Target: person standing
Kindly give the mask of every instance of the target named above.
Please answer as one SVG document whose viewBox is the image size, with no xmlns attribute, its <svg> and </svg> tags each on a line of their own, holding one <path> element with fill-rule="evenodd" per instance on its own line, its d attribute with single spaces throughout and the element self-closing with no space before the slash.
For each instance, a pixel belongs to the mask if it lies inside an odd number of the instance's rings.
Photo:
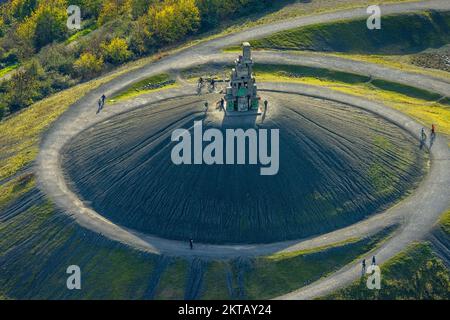
<svg viewBox="0 0 450 320">
<path fill-rule="evenodd" d="M 376 258 L 374 255 L 372 258 L 372 265 L 374 265 L 375 267 L 376 263 Z"/>
<path fill-rule="evenodd" d="M 436 131 L 435 133 L 436 128 L 434 123 L 433 125 L 432 123 L 431 134 L 434 138 Z"/>
<path fill-rule="evenodd" d="M 189 240 L 190 248 L 192 251 L 193 249 L 193 239 L 191 239 Z"/>
</svg>

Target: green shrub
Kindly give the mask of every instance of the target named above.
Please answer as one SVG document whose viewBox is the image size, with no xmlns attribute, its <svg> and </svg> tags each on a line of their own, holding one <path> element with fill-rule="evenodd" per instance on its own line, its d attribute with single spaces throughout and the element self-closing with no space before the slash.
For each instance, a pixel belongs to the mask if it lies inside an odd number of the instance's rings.
<svg viewBox="0 0 450 320">
<path fill-rule="evenodd" d="M 74 69 L 77 75 L 81 76 L 82 79 L 88 79 L 93 77 L 100 73 L 103 67 L 103 58 L 100 57 L 98 58 L 90 52 L 86 52 L 81 55 L 74 63 Z"/>
<path fill-rule="evenodd" d="M 101 47 L 103 51 L 103 55 L 105 58 L 105 60 L 113 64 L 120 64 L 129 60 L 132 55 L 131 51 L 128 50 L 128 46 L 127 42 L 123 39 L 119 38 L 114 38 L 108 43 L 103 43 Z"/>
</svg>

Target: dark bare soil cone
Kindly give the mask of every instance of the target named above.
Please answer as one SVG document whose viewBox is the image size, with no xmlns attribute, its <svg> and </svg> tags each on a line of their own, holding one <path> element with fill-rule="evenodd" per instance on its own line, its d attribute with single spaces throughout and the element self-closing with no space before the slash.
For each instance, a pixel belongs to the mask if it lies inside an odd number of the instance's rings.
<svg viewBox="0 0 450 320">
<path fill-rule="evenodd" d="M 196 242 L 221 243 L 263 243 L 302 238 L 344 227 L 386 208 L 408 193 L 420 179 L 424 171 L 427 156 L 418 146 L 414 139 L 397 127 L 372 114 L 340 104 L 285 94 L 271 94 L 263 97 L 270 101 L 269 111 L 263 124 L 260 117 L 256 119 L 223 119 L 223 114 L 214 110 L 213 101 L 218 96 L 211 96 L 209 113 L 205 119 L 202 98 L 194 97 L 176 99 L 119 115 L 77 136 L 65 149 L 62 159 L 67 178 L 73 182 L 73 189 L 98 212 L 118 224 L 147 233 L 171 239 L 187 240 L 192 237 Z M 169 142 L 173 129 L 192 127 L 194 120 L 204 120 L 204 127 L 247 127 L 276 128 L 280 130 L 280 166 L 278 174 L 273 176 L 260 176 L 260 165 L 173 165 L 170 155 L 174 143 Z"/>
</svg>

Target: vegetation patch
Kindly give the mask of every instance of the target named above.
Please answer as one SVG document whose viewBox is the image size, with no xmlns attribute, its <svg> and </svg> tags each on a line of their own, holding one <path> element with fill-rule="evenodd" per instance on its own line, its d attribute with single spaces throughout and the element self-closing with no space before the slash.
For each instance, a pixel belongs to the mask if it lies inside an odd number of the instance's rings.
<svg viewBox="0 0 450 320">
<path fill-rule="evenodd" d="M 2 209 L 7 203 L 31 190 L 35 185 L 35 180 L 33 174 L 26 174 L 9 181 L 2 185 L 0 185 L 0 209 Z"/>
<path fill-rule="evenodd" d="M 281 32 L 265 38 L 251 41 L 252 45 L 257 48 L 267 48 L 287 50 L 304 50 L 375 54 L 380 53 L 401 54 L 418 52 L 428 48 L 437 48 L 450 43 L 450 12 L 429 11 L 420 13 L 383 16 L 382 29 L 373 31 L 366 28 L 366 19 L 348 20 L 324 24 L 318 24 Z"/>
<path fill-rule="evenodd" d="M 245 274 L 244 279 L 245 294 L 248 299 L 270 299 L 297 289 L 319 279 L 353 261 L 363 254 L 377 247 L 378 244 L 389 235 L 392 229 L 387 229 L 371 237 L 360 240 L 339 246 L 334 246 L 323 250 L 312 252 L 304 252 L 300 251 L 292 253 L 283 257 L 277 256 L 277 259 L 273 259 L 273 256 L 257 258 L 252 262 L 251 266 Z"/>
<path fill-rule="evenodd" d="M 0 267 L 3 271 L 0 275 L 0 286 L 4 294 L 10 298 L 27 299 L 141 299 L 146 291 L 157 260 L 157 256 L 140 252 L 114 241 L 109 240 L 98 234 L 82 228 L 64 215 L 58 213 L 54 206 L 43 198 L 37 190 L 32 190 L 26 197 L 23 202 L 31 205 L 27 208 L 12 206 L 0 212 Z M 66 268 L 74 264 L 79 266 L 82 272 L 82 290 L 67 290 L 66 283 L 67 277 Z"/>
<path fill-rule="evenodd" d="M 0 78 L 4 76 L 8 73 L 16 69 L 16 67 L 17 69 L 19 65 L 17 62 L 16 64 L 10 65 L 5 67 L 1 69 L 0 70 Z"/>
<path fill-rule="evenodd" d="M 129 87 L 124 89 L 113 96 L 109 101 L 112 102 L 129 99 L 143 94 L 148 93 L 162 89 L 166 89 L 175 87 L 175 80 L 171 79 L 168 74 L 159 74 L 145 79 L 133 84 Z"/>
<path fill-rule="evenodd" d="M 229 273 L 230 267 L 228 262 L 220 261 L 214 261 L 209 263 L 204 278 L 204 294 L 202 295 L 202 299 L 207 300 L 221 300 L 230 298 L 229 289 Z"/>
<path fill-rule="evenodd" d="M 450 210 L 447 211 L 447 212 L 443 214 L 440 220 L 440 225 L 442 229 L 443 229 L 446 234 L 450 236 Z"/>
<path fill-rule="evenodd" d="M 188 261 L 181 259 L 175 259 L 166 269 L 161 277 L 160 282 L 156 290 L 155 297 L 156 300 L 180 300 L 184 299 L 185 286 L 188 273 Z"/>
<path fill-rule="evenodd" d="M 370 300 L 399 299 L 436 300 L 440 299 L 447 300 L 450 298 L 450 273 L 442 261 L 433 254 L 431 247 L 428 243 L 418 243 L 411 246 L 401 253 L 397 255 L 381 266 L 381 290 L 369 290 L 366 285 L 366 277 L 362 278 L 346 288 L 338 291 L 326 297 L 326 299 L 347 299 Z"/>
</svg>

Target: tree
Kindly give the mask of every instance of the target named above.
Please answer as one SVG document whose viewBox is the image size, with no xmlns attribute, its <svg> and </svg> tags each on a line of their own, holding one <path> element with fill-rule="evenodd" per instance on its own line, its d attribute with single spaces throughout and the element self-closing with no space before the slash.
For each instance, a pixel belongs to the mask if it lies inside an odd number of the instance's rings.
<svg viewBox="0 0 450 320">
<path fill-rule="evenodd" d="M 120 17 L 126 17 L 131 15 L 132 7 L 132 0 L 108 0 L 103 2 L 103 5 L 97 22 L 100 26 L 107 22 L 111 21 Z"/>
<path fill-rule="evenodd" d="M 38 8 L 18 26 L 17 32 L 20 37 L 33 43 L 34 47 L 38 50 L 47 44 L 64 39 L 67 35 L 67 29 L 66 25 L 67 19 L 67 8 L 65 0 L 50 0 L 40 2 Z"/>
<path fill-rule="evenodd" d="M 38 61 L 32 60 L 30 64 L 20 69 L 12 75 L 11 81 L 8 83 L 7 90 L 5 97 L 6 104 L 8 105 L 10 112 L 15 112 L 33 103 L 34 98 L 39 97 L 39 80 L 44 74 L 43 70 Z"/>
<path fill-rule="evenodd" d="M 161 4 L 150 7 L 148 14 L 150 32 L 154 34 L 162 43 L 173 43 L 183 38 L 188 34 L 197 30 L 200 23 L 200 18 L 199 11 L 195 3 L 195 0 L 181 0 L 177 1 L 173 0 L 164 0 Z"/>
<path fill-rule="evenodd" d="M 74 63 L 74 70 L 84 79 L 88 79 L 93 77 L 101 71 L 103 67 L 103 60 L 101 57 L 97 58 L 96 56 L 89 52 L 84 52 Z"/>
<path fill-rule="evenodd" d="M 10 4 L 10 13 L 13 17 L 19 21 L 23 21 L 26 18 L 32 14 L 33 10 L 35 10 L 37 6 L 38 2 L 37 0 L 12 0 Z"/>
<path fill-rule="evenodd" d="M 128 46 L 127 42 L 123 39 L 119 38 L 113 38 L 109 44 L 103 43 L 101 47 L 103 51 L 103 55 L 107 61 L 113 64 L 120 64 L 126 61 L 131 57 L 132 53 L 128 50 Z"/>
<path fill-rule="evenodd" d="M 135 54 L 139 56 L 149 52 L 151 49 L 151 47 L 155 45 L 155 40 L 152 33 L 149 31 L 147 17 L 146 15 L 145 15 L 138 18 L 133 24 L 132 30 L 130 36 L 130 48 Z"/>
</svg>

